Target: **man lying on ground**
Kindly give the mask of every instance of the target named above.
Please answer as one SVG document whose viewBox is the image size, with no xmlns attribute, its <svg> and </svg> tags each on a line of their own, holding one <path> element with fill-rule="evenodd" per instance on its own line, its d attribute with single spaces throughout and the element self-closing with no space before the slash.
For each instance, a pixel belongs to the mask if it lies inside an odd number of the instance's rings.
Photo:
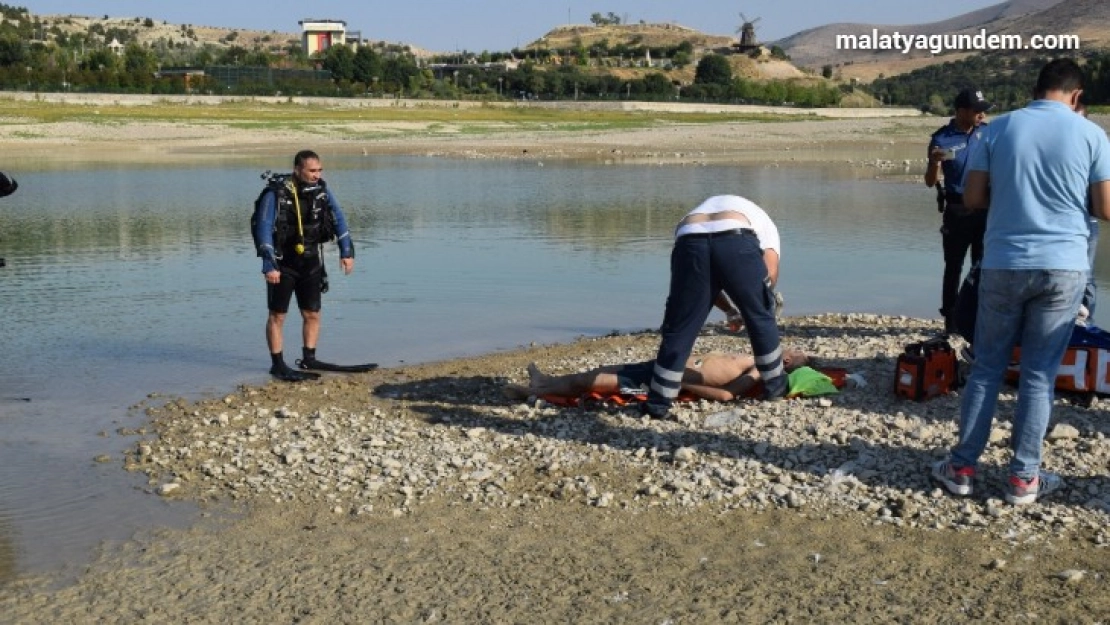
<svg viewBox="0 0 1110 625">
<path fill-rule="evenodd" d="M 533 363 L 528 366 L 529 385 L 506 385 L 505 395 L 512 399 L 524 399 L 530 396 L 576 397 L 589 392 L 631 394 L 646 394 L 651 381 L 654 361 L 603 366 L 585 372 L 563 375 L 546 375 Z M 682 389 L 700 398 L 718 401 L 729 401 L 742 397 L 759 382 L 760 376 L 753 357 L 746 354 L 709 353 L 691 356 L 686 363 L 681 384 Z M 809 364 L 809 358 L 801 349 L 791 348 L 783 351 L 783 366 L 788 372 Z"/>
</svg>

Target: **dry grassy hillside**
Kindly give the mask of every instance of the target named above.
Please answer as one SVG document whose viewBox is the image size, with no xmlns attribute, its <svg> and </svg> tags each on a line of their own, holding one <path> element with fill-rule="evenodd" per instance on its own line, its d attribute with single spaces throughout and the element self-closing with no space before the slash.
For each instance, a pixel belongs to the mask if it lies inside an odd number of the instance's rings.
<svg viewBox="0 0 1110 625">
<path fill-rule="evenodd" d="M 623 24 L 598 26 L 586 25 L 570 25 L 557 27 L 526 47 L 556 49 L 571 48 L 580 43 L 588 48 L 604 39 L 610 46 L 623 42 L 633 45 L 641 45 L 649 47 L 664 47 L 675 46 L 685 41 L 690 41 L 695 48 L 727 48 L 736 41 L 733 37 L 723 36 L 707 35 L 699 31 L 675 24 Z"/>
<path fill-rule="evenodd" d="M 97 24 L 106 31 L 120 29 L 128 31 L 142 44 L 154 44 L 160 40 L 177 45 L 183 42 L 188 45 L 201 46 L 208 44 L 222 47 L 236 45 L 249 49 L 257 47 L 281 49 L 292 43 L 300 43 L 299 32 L 286 32 L 234 29 L 211 26 L 172 24 L 165 21 L 151 18 L 152 26 L 147 26 L 147 17 L 97 17 L 70 15 L 45 15 L 40 17 L 46 30 L 55 26 L 67 33 L 84 33 Z M 291 19 L 291 25 L 296 26 L 296 21 Z"/>
<path fill-rule="evenodd" d="M 1104 0 L 1067 0 L 1048 9 L 1018 19 L 1000 32 L 1005 33 L 1021 34 L 1027 39 L 1033 35 L 1052 35 L 1075 34 L 1081 37 L 1083 49 L 1110 48 L 1110 4 Z"/>
<path fill-rule="evenodd" d="M 624 24 L 599 26 L 581 25 L 560 26 L 528 45 L 526 49 L 571 50 L 580 44 L 588 49 L 604 41 L 610 48 L 622 42 L 631 47 L 663 48 L 676 46 L 688 40 L 694 48 L 696 56 L 710 51 L 719 52 L 729 51 L 737 41 L 734 37 L 709 35 L 693 29 L 673 24 Z M 735 76 L 756 80 L 785 79 L 816 79 L 812 73 L 804 72 L 788 61 L 772 58 L 766 48 L 757 59 L 745 54 L 730 54 L 729 59 Z M 605 70 L 624 79 L 632 79 L 640 77 L 651 68 L 612 68 Z M 681 82 L 691 82 L 694 76 L 694 66 L 668 71 L 668 77 Z"/>
</svg>

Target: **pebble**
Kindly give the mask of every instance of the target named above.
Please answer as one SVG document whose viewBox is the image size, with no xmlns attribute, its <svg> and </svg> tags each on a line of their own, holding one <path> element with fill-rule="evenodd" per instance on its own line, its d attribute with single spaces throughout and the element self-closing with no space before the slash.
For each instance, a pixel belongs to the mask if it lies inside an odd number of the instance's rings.
<svg viewBox="0 0 1110 625">
<path fill-rule="evenodd" d="M 1059 440 L 1074 440 L 1080 438 L 1080 431 L 1074 426 L 1067 424 L 1056 424 L 1048 434 L 1047 438 L 1054 441 Z"/>
<path fill-rule="evenodd" d="M 1072 584 L 1081 582 L 1084 579 L 1086 572 L 1082 570 L 1074 569 L 1069 569 L 1057 573 L 1056 577 L 1068 584 Z"/>
</svg>

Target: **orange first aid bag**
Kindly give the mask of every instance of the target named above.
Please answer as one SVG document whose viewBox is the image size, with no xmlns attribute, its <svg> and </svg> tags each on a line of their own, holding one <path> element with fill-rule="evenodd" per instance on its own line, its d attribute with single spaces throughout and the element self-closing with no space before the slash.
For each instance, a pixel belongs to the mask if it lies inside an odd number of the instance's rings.
<svg viewBox="0 0 1110 625">
<path fill-rule="evenodd" d="M 925 341 L 908 344 L 897 360 L 894 383 L 894 391 L 897 396 L 918 401 L 922 401 L 953 391 L 959 384 L 956 354 L 947 340 L 942 337 Z"/>
</svg>

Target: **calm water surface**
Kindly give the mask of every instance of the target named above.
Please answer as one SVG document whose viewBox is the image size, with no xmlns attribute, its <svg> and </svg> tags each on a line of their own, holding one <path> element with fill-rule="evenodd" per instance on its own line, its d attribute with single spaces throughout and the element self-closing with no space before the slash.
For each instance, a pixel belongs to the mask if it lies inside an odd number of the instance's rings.
<svg viewBox="0 0 1110 625">
<path fill-rule="evenodd" d="M 938 216 L 930 189 L 895 177 L 875 178 L 873 170 L 826 166 L 784 168 L 721 166 L 658 167 L 363 157 L 325 157 L 326 177 L 347 213 L 358 246 L 355 274 L 342 277 L 334 248 L 328 250 L 332 289 L 325 297 L 320 358 L 337 362 L 376 361 L 386 366 L 440 359 L 659 325 L 665 297 L 671 229 L 684 212 L 710 194 L 739 193 L 768 208 L 780 227 L 784 245 L 780 283 L 790 315 L 832 311 L 861 311 L 935 317 L 941 268 Z M 0 273 L 4 376 L 0 376 L 0 582 L 14 573 L 79 565 L 99 540 L 124 538 L 139 528 L 188 522 L 194 510 L 142 492 L 143 479 L 119 470 L 123 452 L 135 440 L 115 432 L 144 424 L 138 405 L 149 393 L 191 397 L 227 393 L 240 383 L 264 383 L 269 362 L 264 341 L 264 286 L 246 227 L 263 168 L 287 169 L 288 155 L 269 160 L 198 168 L 112 167 L 74 171 L 13 171 L 21 185 L 19 193 L 0 202 L 0 253 L 9 263 Z M 287 361 L 299 356 L 299 320 L 292 316 L 286 333 Z M 102 453 L 113 457 L 110 463 L 93 462 Z M 1110 276 L 1104 263 L 1096 274 Z"/>
</svg>

